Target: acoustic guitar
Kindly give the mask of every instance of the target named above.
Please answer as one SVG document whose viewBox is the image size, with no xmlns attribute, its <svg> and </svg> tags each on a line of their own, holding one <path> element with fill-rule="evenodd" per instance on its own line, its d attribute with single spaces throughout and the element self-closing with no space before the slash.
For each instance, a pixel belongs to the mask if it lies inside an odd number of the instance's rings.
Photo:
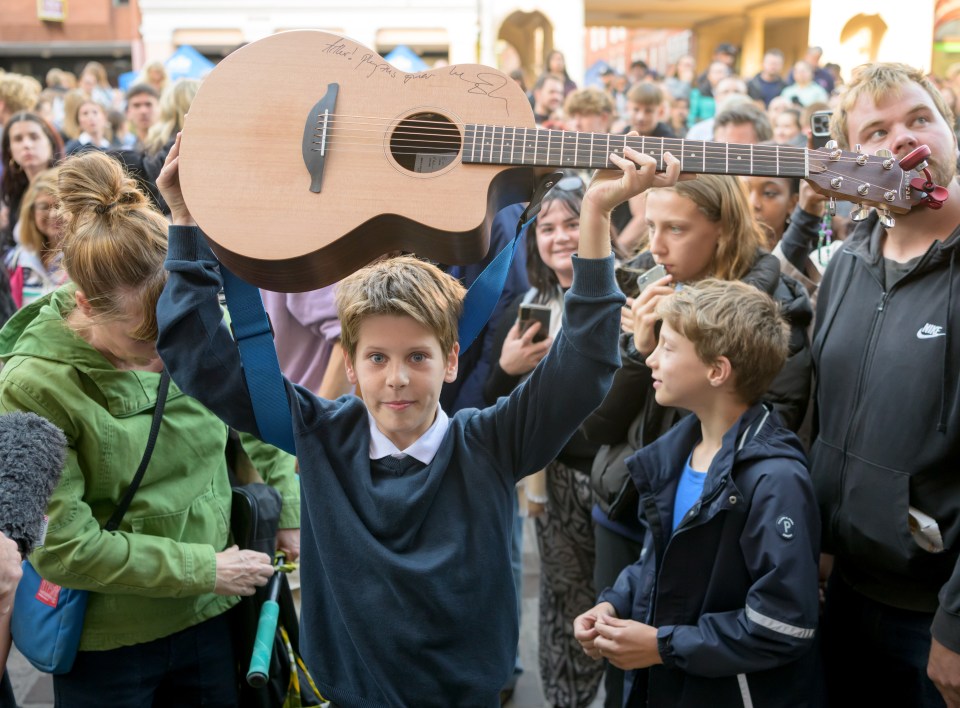
<svg viewBox="0 0 960 708">
<path fill-rule="evenodd" d="M 891 155 L 870 156 L 837 150 L 736 144 L 537 129 L 527 96 L 505 73 L 480 65 L 454 65 L 416 73 L 401 72 L 369 49 L 345 37 L 321 31 L 290 31 L 263 38 L 230 54 L 205 79 L 190 108 L 182 138 L 181 179 L 186 203 L 221 261 L 247 282 L 275 291 L 298 292 L 329 285 L 384 253 L 402 249 L 447 264 L 477 263 L 487 251 L 490 218 L 504 205 L 528 200 L 538 175 L 552 168 L 614 168 L 608 156 L 629 145 L 654 157 L 662 168 L 662 153 L 668 150 L 680 160 L 684 172 L 807 178 L 819 192 L 845 199 L 880 208 L 884 214 L 909 211 L 915 198 L 906 173 Z"/>
</svg>

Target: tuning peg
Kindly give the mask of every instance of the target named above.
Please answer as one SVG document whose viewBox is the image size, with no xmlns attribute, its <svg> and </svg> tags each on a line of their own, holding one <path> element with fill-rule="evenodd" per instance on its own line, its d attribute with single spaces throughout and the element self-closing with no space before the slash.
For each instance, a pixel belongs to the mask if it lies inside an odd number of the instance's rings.
<svg viewBox="0 0 960 708">
<path fill-rule="evenodd" d="M 856 144 L 854 150 L 857 154 L 856 161 L 858 165 L 863 166 L 867 164 L 868 156 L 864 153 L 863 153 L 861 144 Z"/>
<path fill-rule="evenodd" d="M 892 169 L 892 168 L 895 163 L 893 154 L 890 150 L 885 148 L 881 148 L 874 153 L 879 157 L 884 158 L 882 164 L 883 168 L 888 170 Z"/>
<path fill-rule="evenodd" d="M 861 221 L 867 218 L 869 214 L 869 208 L 865 206 L 861 203 L 858 203 L 855 208 L 851 212 L 850 217 L 852 221 L 857 222 Z"/>
<path fill-rule="evenodd" d="M 826 212 L 831 216 L 836 216 L 836 200 L 834 197 L 830 197 L 826 205 Z"/>
<path fill-rule="evenodd" d="M 836 140 L 829 140 L 824 144 L 824 148 L 828 151 L 836 150 L 839 146 Z"/>
<path fill-rule="evenodd" d="M 878 208 L 879 214 L 879 219 L 883 226 L 887 228 L 891 228 L 895 226 L 895 220 L 889 209 L 882 207 Z"/>
</svg>

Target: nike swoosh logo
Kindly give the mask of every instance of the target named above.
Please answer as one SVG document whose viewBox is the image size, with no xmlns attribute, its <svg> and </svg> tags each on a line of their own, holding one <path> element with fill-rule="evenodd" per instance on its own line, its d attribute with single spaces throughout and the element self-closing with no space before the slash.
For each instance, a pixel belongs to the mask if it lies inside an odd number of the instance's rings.
<svg viewBox="0 0 960 708">
<path fill-rule="evenodd" d="M 947 335 L 946 332 L 941 332 L 929 334 L 930 333 L 925 333 L 921 330 L 917 332 L 917 338 L 922 339 L 928 339 Z"/>
</svg>

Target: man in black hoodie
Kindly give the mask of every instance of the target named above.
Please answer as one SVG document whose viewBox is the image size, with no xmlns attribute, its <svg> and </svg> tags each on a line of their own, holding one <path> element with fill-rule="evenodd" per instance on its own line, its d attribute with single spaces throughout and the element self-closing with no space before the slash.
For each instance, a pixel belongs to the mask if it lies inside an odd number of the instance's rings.
<svg viewBox="0 0 960 708">
<path fill-rule="evenodd" d="M 960 185 L 955 181 L 957 146 L 950 109 L 923 73 L 901 64 L 874 64 L 860 67 L 834 116 L 830 132 L 844 150 L 857 143 L 869 154 L 885 147 L 900 159 L 922 144 L 931 147 L 930 170 L 934 182 L 945 187 L 949 196 L 939 211 L 919 204 L 885 228 L 875 213 L 861 223 L 830 263 L 821 286 L 813 351 L 817 377 L 817 435 L 811 453 L 811 469 L 822 515 L 824 551 L 836 559 L 827 589 L 822 635 L 831 705 L 960 706 L 960 389 L 960 340 L 952 329 L 960 326 L 960 203 Z"/>
</svg>

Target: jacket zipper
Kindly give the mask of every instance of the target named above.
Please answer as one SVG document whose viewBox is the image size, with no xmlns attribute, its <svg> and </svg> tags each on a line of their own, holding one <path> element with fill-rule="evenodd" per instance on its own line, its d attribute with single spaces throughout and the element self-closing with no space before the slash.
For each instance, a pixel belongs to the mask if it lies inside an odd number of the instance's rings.
<svg viewBox="0 0 960 708">
<path fill-rule="evenodd" d="M 650 617 L 653 621 L 653 626 L 657 626 L 656 619 L 656 590 L 660 585 L 661 575 L 665 565 L 665 558 L 674 537 L 693 528 L 692 523 L 697 517 L 701 508 L 705 505 L 712 503 L 714 499 L 721 494 L 726 486 L 726 476 L 711 493 L 710 496 L 699 500 L 692 509 L 695 513 L 691 516 L 689 512 L 667 539 L 663 546 L 663 554 L 657 566 L 657 573 L 656 582 L 652 590 L 654 600 L 651 604 Z M 704 521 L 706 523 L 719 514 Z M 658 525 L 663 528 L 658 517 Z"/>
<path fill-rule="evenodd" d="M 868 369 L 868 363 L 874 350 L 874 346 L 888 295 L 887 291 L 883 288 L 879 304 L 875 310 L 873 318 L 861 359 L 853 406 L 843 440 L 842 453 L 842 461 L 840 471 L 840 488 L 839 503 L 835 508 L 830 521 L 832 532 L 836 537 L 839 512 L 843 502 L 843 493 L 847 463 L 847 455 L 853 429 L 862 400 Z"/>
</svg>

